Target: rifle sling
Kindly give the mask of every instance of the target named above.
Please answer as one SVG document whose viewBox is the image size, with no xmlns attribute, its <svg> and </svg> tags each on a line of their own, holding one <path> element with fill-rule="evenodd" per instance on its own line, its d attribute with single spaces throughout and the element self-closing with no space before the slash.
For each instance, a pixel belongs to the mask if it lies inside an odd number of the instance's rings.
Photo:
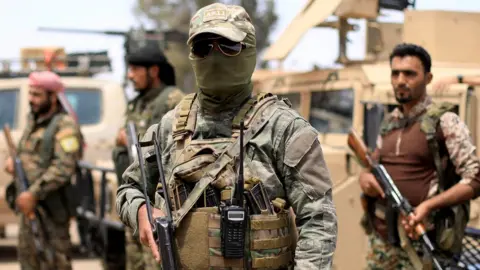
<svg viewBox="0 0 480 270">
<path fill-rule="evenodd" d="M 205 170 L 206 172 L 197 183 L 184 203 L 179 210 L 174 213 L 174 223 L 177 228 L 180 223 L 187 213 L 188 213 L 198 200 L 210 183 L 214 181 L 223 168 L 232 161 L 234 157 L 238 155 L 240 150 L 240 145 L 239 138 L 237 138 L 234 143 L 230 144 L 224 152 L 222 152 L 218 159 L 213 163 L 208 166 Z M 266 106 L 260 109 L 260 114 L 256 116 L 250 127 L 246 131 L 244 135 L 244 142 L 242 147 L 245 147 L 248 143 L 269 121 L 269 120 L 277 110 L 282 108 L 277 106 Z M 268 108 L 272 108 L 271 112 L 265 117 Z"/>
</svg>

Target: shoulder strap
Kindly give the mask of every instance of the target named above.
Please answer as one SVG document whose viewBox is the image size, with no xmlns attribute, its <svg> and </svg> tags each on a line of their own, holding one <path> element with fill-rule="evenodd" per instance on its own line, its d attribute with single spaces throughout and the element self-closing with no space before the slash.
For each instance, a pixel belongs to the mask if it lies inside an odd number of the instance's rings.
<svg viewBox="0 0 480 270">
<path fill-rule="evenodd" d="M 53 153 L 54 143 L 54 138 L 57 128 L 58 123 L 62 117 L 64 115 L 62 114 L 55 114 L 45 130 L 43 137 L 43 143 L 41 151 L 42 160 L 41 165 L 42 168 L 47 168 L 50 164 Z"/>
<path fill-rule="evenodd" d="M 445 113 L 454 111 L 455 105 L 451 103 L 445 102 L 438 105 L 437 104 L 433 104 L 429 107 L 424 115 L 420 120 L 420 125 L 421 131 L 425 133 L 429 149 L 433 156 L 435 166 L 438 180 L 438 193 L 445 191 L 446 181 L 444 171 L 442 164 L 439 149 L 440 151 L 439 144 L 437 138 L 437 128 L 440 121 L 441 116 Z"/>
<path fill-rule="evenodd" d="M 175 226 L 179 226 L 180 222 L 191 209 L 198 200 L 200 196 L 210 183 L 215 180 L 217 176 L 223 169 L 229 163 L 239 154 L 240 146 L 239 139 L 236 139 L 234 143 L 230 144 L 220 155 L 218 159 L 205 168 L 205 173 L 197 183 L 187 198 L 185 202 L 178 211 L 175 212 L 174 220 Z M 244 144 L 240 147 L 245 147 L 248 143 L 257 133 L 261 131 L 264 125 L 266 125 L 277 110 L 284 108 L 281 104 L 280 106 L 264 106 L 259 110 L 257 111 L 257 115 L 253 120 L 251 126 L 245 131 L 244 138 Z M 273 102 L 269 103 L 273 105 Z"/>
<path fill-rule="evenodd" d="M 190 113 L 193 104 L 197 93 L 192 93 L 185 96 L 179 103 L 175 108 L 175 115 L 172 128 L 172 135 L 174 140 L 177 141 L 183 138 L 188 132 L 187 128 L 187 123 Z"/>
<path fill-rule="evenodd" d="M 275 99 L 277 99 L 277 97 L 270 93 L 265 93 L 261 92 L 255 97 L 248 100 L 242 107 L 233 120 L 232 125 L 232 138 L 238 138 L 240 131 L 240 123 L 242 120 L 244 121 L 245 129 L 248 129 L 250 123 L 253 118 L 262 107 L 266 104 L 268 104 Z"/>
</svg>

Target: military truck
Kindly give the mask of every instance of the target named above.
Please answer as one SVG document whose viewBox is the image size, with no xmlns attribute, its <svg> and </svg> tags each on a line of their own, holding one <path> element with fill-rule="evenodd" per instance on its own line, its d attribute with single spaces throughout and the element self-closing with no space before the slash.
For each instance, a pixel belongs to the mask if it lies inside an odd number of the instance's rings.
<svg viewBox="0 0 480 270">
<path fill-rule="evenodd" d="M 29 111 L 27 82 L 29 73 L 34 70 L 46 70 L 49 57 L 54 56 L 51 60 L 53 66 L 52 70 L 61 76 L 66 88 L 66 95 L 76 114 L 85 138 L 85 151 L 83 162 L 104 167 L 113 167 L 111 160 L 111 152 L 114 146 L 114 139 L 123 122 L 122 114 L 125 110 L 126 103 L 121 83 L 95 78 L 96 74 L 111 71 L 111 63 L 106 51 L 94 52 L 66 53 L 63 47 L 29 47 L 21 49 L 20 59 L 4 60 L 0 75 L 0 128 L 7 124 L 11 127 L 13 139 L 17 144 L 26 125 L 26 117 Z M 5 199 L 5 187 L 11 180 L 11 176 L 5 173 L 3 169 L 6 158 L 8 154 L 7 146 L 2 133 L 0 140 L 0 218 L 1 237 L 5 237 L 5 228 L 9 225 L 18 224 L 18 218 L 7 205 Z M 113 173 L 106 176 L 107 183 L 106 188 L 106 213 L 113 218 L 118 217 L 111 203 L 115 194 L 117 179 Z M 92 175 L 96 185 L 93 189 L 95 193 L 97 202 L 100 198 L 100 185 L 101 175 L 97 172 Z M 72 223 L 72 231 L 76 231 L 76 226 Z M 17 70 L 12 69 L 16 64 Z"/>
<path fill-rule="evenodd" d="M 458 115 L 469 125 L 475 145 L 480 144 L 480 132 L 477 122 L 480 116 L 477 107 L 480 90 L 463 84 L 454 85 L 444 92 L 433 92 L 430 86 L 440 78 L 447 76 L 480 74 L 480 56 L 475 52 L 480 38 L 469 33 L 476 33 L 476 26 L 480 21 L 480 13 L 436 11 L 403 10 L 410 4 L 406 1 L 352 1 L 348 0 L 320 1 L 312 1 L 307 3 L 303 9 L 282 34 L 278 40 L 269 47 L 265 53 L 264 60 L 278 60 L 282 62 L 307 30 L 316 27 L 331 27 L 339 30 L 340 54 L 336 62 L 344 65 L 340 68 L 313 70 L 309 72 L 295 72 L 282 70 L 268 71 L 256 71 L 259 75 L 254 78 L 255 91 L 268 91 L 289 99 L 293 107 L 319 131 L 319 139 L 322 145 L 326 162 L 333 180 L 333 194 L 338 216 L 338 236 L 337 247 L 334 258 L 334 269 L 362 269 L 366 266 L 367 239 L 360 222 L 363 211 L 360 199 L 361 190 L 358 184 L 358 175 L 361 170 L 347 145 L 347 132 L 353 127 L 360 133 L 368 146 L 374 147 L 380 122 L 383 116 L 394 108 L 396 103 L 390 81 L 390 68 L 388 56 L 395 45 L 402 42 L 410 42 L 424 46 L 431 54 L 433 61 L 432 71 L 434 78 L 428 89 L 435 102 L 448 101 L 457 105 Z M 364 60 L 350 61 L 346 54 L 346 32 L 356 30 L 355 26 L 347 23 L 349 18 L 366 19 L 366 56 Z M 379 7 L 404 11 L 404 23 L 382 23 L 377 21 Z M 471 206 L 469 228 L 480 228 L 479 206 L 480 200 L 475 200 Z M 471 255 L 471 251 L 478 249 L 478 243 L 473 245 L 465 244 L 465 255 Z M 337 19 L 325 21 L 330 15 L 335 15 Z M 477 264 L 480 260 L 476 259 L 465 264 Z M 473 241 L 468 236 L 465 241 Z"/>
</svg>

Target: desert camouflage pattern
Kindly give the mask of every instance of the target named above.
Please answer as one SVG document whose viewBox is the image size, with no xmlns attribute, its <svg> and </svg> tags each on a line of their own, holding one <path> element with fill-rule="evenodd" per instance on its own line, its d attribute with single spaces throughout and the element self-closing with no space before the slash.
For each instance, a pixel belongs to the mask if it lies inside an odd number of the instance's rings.
<svg viewBox="0 0 480 270">
<path fill-rule="evenodd" d="M 72 270 L 71 253 L 71 244 L 69 230 L 69 222 L 62 224 L 55 223 L 48 216 L 43 214 L 42 217 L 43 217 L 44 227 L 51 239 L 49 242 L 51 246 L 55 251 L 56 269 L 61 270 Z M 37 256 L 32 242 L 33 236 L 31 229 L 27 224 L 25 219 L 22 215 L 19 231 L 18 246 L 17 253 L 18 251 L 18 259 L 21 265 L 21 269 L 30 270 L 44 269 L 42 265 L 43 263 Z"/>
<path fill-rule="evenodd" d="M 270 199 L 282 198 L 290 204 L 296 214 L 296 224 L 300 232 L 295 252 L 295 267 L 299 269 L 327 269 L 331 267 L 333 255 L 336 246 L 337 228 L 337 220 L 335 208 L 332 199 L 332 190 L 330 176 L 323 157 L 322 148 L 317 138 L 318 132 L 295 111 L 280 100 L 276 100 L 266 111 L 272 115 L 263 114 L 258 117 L 270 119 L 263 128 L 250 140 L 245 149 L 245 179 L 253 174 L 263 182 Z M 222 150 L 231 142 L 234 131 L 232 123 L 240 109 L 211 115 L 200 109 L 191 109 L 195 112 L 196 120 L 190 145 L 200 144 L 213 146 L 214 154 Z M 123 174 L 124 183 L 118 188 L 116 204 L 120 219 L 138 234 L 137 210 L 145 201 L 142 191 L 137 159 Z M 154 131 L 159 130 L 158 137 L 162 151 L 162 159 L 166 178 L 169 182 L 174 181 L 174 168 L 177 155 L 172 128 L 180 109 L 178 105 L 175 111 L 169 111 L 159 125 L 154 125 L 149 128 L 142 140 L 150 140 Z M 147 190 L 150 197 L 155 199 L 155 207 L 162 208 L 163 202 L 155 192 L 158 181 L 158 177 L 148 178 Z M 215 183 L 230 183 L 235 174 L 231 168 L 227 166 L 227 179 Z M 185 154 L 196 147 L 185 147 Z M 210 249 L 210 256 L 215 256 L 215 249 Z M 153 149 L 145 147 L 144 154 Z M 245 134 L 249 132 L 247 124 Z M 272 249 L 272 253 L 280 251 Z M 216 234 L 212 230 L 212 236 Z"/>
<path fill-rule="evenodd" d="M 52 193 L 71 179 L 75 171 L 76 161 L 81 157 L 82 149 L 82 141 L 79 129 L 73 118 L 67 114 L 63 114 L 57 124 L 57 130 L 55 134 L 52 159 L 48 168 L 42 168 L 43 156 L 42 158 L 43 137 L 47 126 L 52 117 L 40 118 L 35 121 L 30 114 L 27 127 L 19 143 L 18 150 L 19 156 L 23 163 L 26 175 L 30 183 L 30 190 L 40 200 L 44 199 L 47 195 Z M 56 249 L 57 269 L 72 269 L 71 265 L 70 248 L 69 221 L 60 223 L 51 216 L 41 211 L 40 214 L 50 239 L 49 242 Z M 40 269 L 40 262 L 33 248 L 31 228 L 25 223 L 25 219 L 22 216 L 19 231 L 18 256 L 22 269 Z"/>
<path fill-rule="evenodd" d="M 144 94 L 137 97 L 129 102 L 126 114 L 125 129 L 127 121 L 134 121 L 138 134 L 144 134 L 149 126 L 160 122 L 161 118 L 179 102 L 185 94 L 179 89 L 172 86 L 151 89 Z M 139 241 L 138 237 L 134 237 L 132 231 L 127 226 L 125 235 L 126 239 L 126 263 L 127 270 L 160 269 L 158 265 L 155 261 L 148 247 L 144 247 Z M 129 165 L 126 147 L 116 147 L 113 152 L 113 159 L 119 180 L 123 172 Z"/>
<path fill-rule="evenodd" d="M 30 189 L 39 200 L 43 199 L 51 192 L 56 190 L 70 179 L 75 172 L 76 162 L 81 157 L 82 149 L 82 138 L 78 127 L 73 118 L 67 114 L 63 114 L 57 125 L 53 147 L 54 151 L 53 159 L 47 169 L 42 168 L 43 156 L 42 158 L 43 137 L 47 126 L 52 117 L 42 118 L 35 121 L 32 116 L 29 116 L 27 127 L 22 136 L 19 142 L 18 149 L 18 154 L 23 164 L 26 176 L 30 182 Z"/>
<path fill-rule="evenodd" d="M 234 5 L 227 5 L 220 3 L 216 3 L 202 8 L 195 13 L 190 22 L 189 38 L 187 42 L 190 45 L 194 37 L 203 33 L 210 33 L 219 35 L 236 42 L 244 41 L 245 37 L 249 34 L 255 36 L 255 29 L 248 14 L 243 7 Z M 248 44 L 253 46 L 255 44 Z"/>
<path fill-rule="evenodd" d="M 440 127 L 445 138 L 445 142 L 449 157 L 456 169 L 456 173 L 461 176 L 460 183 L 470 185 L 474 190 L 478 190 L 479 184 L 475 178 L 480 169 L 480 161 L 474 152 L 476 148 L 471 137 L 471 134 L 468 128 L 458 115 L 452 112 L 445 112 L 440 118 Z M 408 118 L 418 117 L 434 104 L 431 97 L 427 96 L 423 101 L 414 106 L 407 117 Z M 399 123 L 406 118 L 399 108 L 395 108 L 388 117 L 386 129 L 390 130 L 401 124 Z M 438 179 L 435 178 L 431 181 L 428 199 L 435 195 L 438 189 Z M 381 149 L 382 143 L 382 139 L 380 135 L 377 140 L 377 147 Z M 402 137 L 398 137 L 397 145 L 401 144 Z"/>
<path fill-rule="evenodd" d="M 367 254 L 367 269 L 372 270 L 411 270 L 415 269 L 411 263 L 407 253 L 403 249 L 399 247 L 393 246 L 385 242 L 380 235 L 379 237 L 376 233 L 372 233 L 368 235 L 369 250 Z"/>
</svg>

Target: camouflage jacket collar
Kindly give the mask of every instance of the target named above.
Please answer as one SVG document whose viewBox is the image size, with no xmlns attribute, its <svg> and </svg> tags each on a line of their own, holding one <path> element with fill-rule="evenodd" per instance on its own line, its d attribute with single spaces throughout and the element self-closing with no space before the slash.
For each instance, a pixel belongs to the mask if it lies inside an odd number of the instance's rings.
<svg viewBox="0 0 480 270">
<path fill-rule="evenodd" d="M 144 93 L 143 93 L 139 95 L 134 99 L 132 103 L 133 103 L 135 107 L 141 105 L 139 106 L 144 106 L 149 103 L 157 97 L 165 88 L 165 86 L 163 85 L 161 85 L 158 87 L 150 89 Z"/>
<path fill-rule="evenodd" d="M 380 128 L 380 135 L 384 135 L 392 130 L 405 127 L 417 121 L 421 115 L 423 115 L 429 105 L 430 106 L 432 104 L 432 100 L 430 96 L 426 96 L 424 100 L 421 101 L 412 108 L 410 112 L 406 116 L 402 111 L 401 105 L 393 110 L 383 122 Z"/>
<path fill-rule="evenodd" d="M 402 108 L 403 107 L 399 106 L 392 111 L 391 116 L 391 120 L 411 119 L 417 118 L 419 116 L 425 112 L 428 106 L 432 104 L 432 99 L 430 96 L 426 96 L 424 99 L 414 106 L 408 114 L 409 115 L 404 115 L 403 111 L 402 113 Z"/>
<path fill-rule="evenodd" d="M 41 125 L 48 124 L 53 117 L 57 114 L 61 113 L 61 111 L 58 111 L 35 119 L 34 115 L 31 113 L 29 113 L 28 118 L 28 122 L 30 126 L 37 126 Z"/>
</svg>

